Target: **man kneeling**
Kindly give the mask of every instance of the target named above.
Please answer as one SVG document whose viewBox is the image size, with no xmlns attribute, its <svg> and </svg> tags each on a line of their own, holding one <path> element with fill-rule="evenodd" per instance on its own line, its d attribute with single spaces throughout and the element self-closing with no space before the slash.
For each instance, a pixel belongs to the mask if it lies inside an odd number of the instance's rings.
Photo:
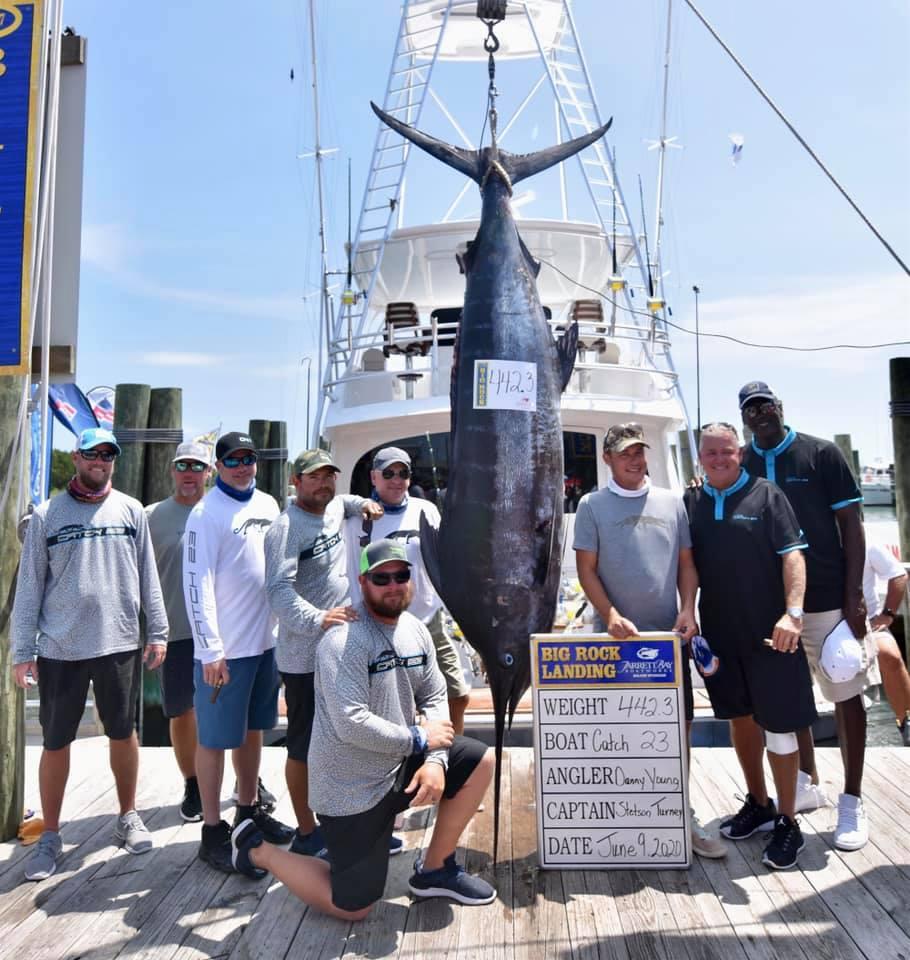
<svg viewBox="0 0 910 960">
<path fill-rule="evenodd" d="M 389 843 L 396 815 L 406 809 L 439 802 L 439 811 L 429 845 L 408 883 L 415 897 L 446 897 L 464 904 L 486 904 L 495 900 L 496 890 L 484 880 L 467 874 L 454 858 L 459 838 L 482 800 L 494 772 L 494 752 L 473 739 L 455 736 L 448 715 L 446 684 L 437 664 L 432 639 L 421 621 L 406 612 L 411 594 L 410 567 L 404 547 L 390 540 L 378 540 L 365 547 L 360 562 L 362 599 L 359 619 L 330 629 L 318 644 L 315 677 L 315 717 L 309 756 L 311 806 L 318 812 L 329 861 L 291 854 L 267 844 L 251 820 L 239 824 L 232 834 L 235 868 L 253 876 L 268 870 L 305 903 L 333 916 L 349 920 L 363 919 L 383 893 L 388 869 Z"/>
</svg>

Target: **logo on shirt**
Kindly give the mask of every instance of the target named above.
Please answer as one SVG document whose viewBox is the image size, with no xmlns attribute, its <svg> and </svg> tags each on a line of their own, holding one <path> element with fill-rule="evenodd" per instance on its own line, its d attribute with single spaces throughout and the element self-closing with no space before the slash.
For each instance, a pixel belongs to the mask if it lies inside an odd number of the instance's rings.
<svg viewBox="0 0 910 960">
<path fill-rule="evenodd" d="M 47 538 L 46 542 L 48 547 L 76 541 L 109 537 L 136 537 L 136 527 L 124 525 L 114 525 L 94 527 L 73 524 L 63 526 L 58 533 Z"/>
<path fill-rule="evenodd" d="M 634 515 L 625 518 L 617 523 L 618 526 L 625 527 L 648 527 L 669 528 L 669 523 L 661 518 L 644 515 Z"/>
<path fill-rule="evenodd" d="M 321 534 L 316 538 L 311 546 L 301 551 L 299 555 L 299 560 L 306 560 L 321 556 L 342 542 L 342 537 L 340 531 L 330 535 Z"/>
<path fill-rule="evenodd" d="M 249 529 L 256 531 L 262 530 L 271 525 L 271 520 L 266 518 L 249 518 L 239 527 L 233 529 L 232 533 L 246 537 Z"/>
<path fill-rule="evenodd" d="M 389 671 L 397 668 L 410 669 L 426 666 L 428 660 L 428 655 L 424 653 L 401 657 L 392 650 L 386 650 L 379 655 L 376 660 L 368 665 L 368 673 L 372 675 Z"/>
<path fill-rule="evenodd" d="M 759 521 L 759 517 L 746 515 L 741 513 L 734 513 L 731 518 L 733 520 L 737 520 L 751 522 Z"/>
<path fill-rule="evenodd" d="M 808 483 L 810 478 L 806 477 L 799 477 L 789 476 L 785 479 L 785 483 Z"/>
</svg>

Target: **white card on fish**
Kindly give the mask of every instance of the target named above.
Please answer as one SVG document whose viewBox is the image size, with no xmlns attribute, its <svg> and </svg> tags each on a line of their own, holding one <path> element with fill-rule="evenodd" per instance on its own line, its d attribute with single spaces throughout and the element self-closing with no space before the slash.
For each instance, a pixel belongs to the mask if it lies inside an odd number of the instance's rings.
<svg viewBox="0 0 910 960">
<path fill-rule="evenodd" d="M 537 364 L 533 362 L 517 361 L 497 359 L 476 359 L 474 365 L 473 409 L 503 409 L 536 412 L 537 406 Z"/>
</svg>

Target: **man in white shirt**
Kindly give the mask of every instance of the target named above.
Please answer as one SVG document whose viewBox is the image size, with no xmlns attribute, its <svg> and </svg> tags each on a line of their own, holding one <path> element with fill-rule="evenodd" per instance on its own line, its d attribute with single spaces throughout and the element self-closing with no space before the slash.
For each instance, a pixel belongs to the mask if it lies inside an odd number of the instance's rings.
<svg viewBox="0 0 910 960">
<path fill-rule="evenodd" d="M 226 748 L 233 750 L 238 783 L 236 822 L 252 818 L 270 843 L 288 844 L 295 831 L 267 815 L 258 802 L 258 779 L 263 732 L 276 724 L 279 678 L 274 655 L 276 624 L 265 593 L 264 533 L 280 512 L 275 499 L 255 488 L 258 454 L 249 435 L 233 432 L 221 437 L 216 446 L 217 485 L 191 511 L 184 536 L 184 594 L 194 641 L 194 702 L 198 731 L 196 770 L 204 818 L 199 857 L 217 869 L 232 873 L 229 826 L 220 818 L 220 796 Z"/>
<path fill-rule="evenodd" d="M 899 552 L 897 546 L 882 546 L 867 542 L 863 579 L 863 591 L 871 627 L 871 638 L 877 646 L 879 667 L 886 696 L 895 714 L 897 726 L 905 746 L 910 746 L 910 676 L 895 638 L 889 630 L 907 590 L 908 577 L 898 558 Z M 879 598 L 877 584 L 879 579 L 888 583 L 883 605 Z"/>
</svg>

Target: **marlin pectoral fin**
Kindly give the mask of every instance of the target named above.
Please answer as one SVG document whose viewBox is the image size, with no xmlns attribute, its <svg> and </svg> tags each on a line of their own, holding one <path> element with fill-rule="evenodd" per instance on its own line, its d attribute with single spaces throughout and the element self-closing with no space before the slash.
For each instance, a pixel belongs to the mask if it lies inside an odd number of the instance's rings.
<svg viewBox="0 0 910 960">
<path fill-rule="evenodd" d="M 577 321 L 573 321 L 557 342 L 557 352 L 561 373 L 561 392 L 565 390 L 574 369 L 577 353 L 579 330 Z"/>
<path fill-rule="evenodd" d="M 442 579 L 439 558 L 438 544 L 439 540 L 439 531 L 427 519 L 426 515 L 421 512 L 419 521 L 420 531 L 420 548 L 426 572 L 437 592 L 442 596 Z"/>
<path fill-rule="evenodd" d="M 531 154 L 518 155 L 501 152 L 501 160 L 511 179 L 513 185 L 526 178 L 543 171 L 565 160 L 594 143 L 604 135 L 612 124 L 612 117 L 606 124 L 585 135 Z"/>
<path fill-rule="evenodd" d="M 371 108 L 381 120 L 400 135 L 436 158 L 480 183 L 482 176 L 478 151 L 468 151 L 446 143 L 421 132 L 391 116 L 371 101 Z"/>
</svg>

